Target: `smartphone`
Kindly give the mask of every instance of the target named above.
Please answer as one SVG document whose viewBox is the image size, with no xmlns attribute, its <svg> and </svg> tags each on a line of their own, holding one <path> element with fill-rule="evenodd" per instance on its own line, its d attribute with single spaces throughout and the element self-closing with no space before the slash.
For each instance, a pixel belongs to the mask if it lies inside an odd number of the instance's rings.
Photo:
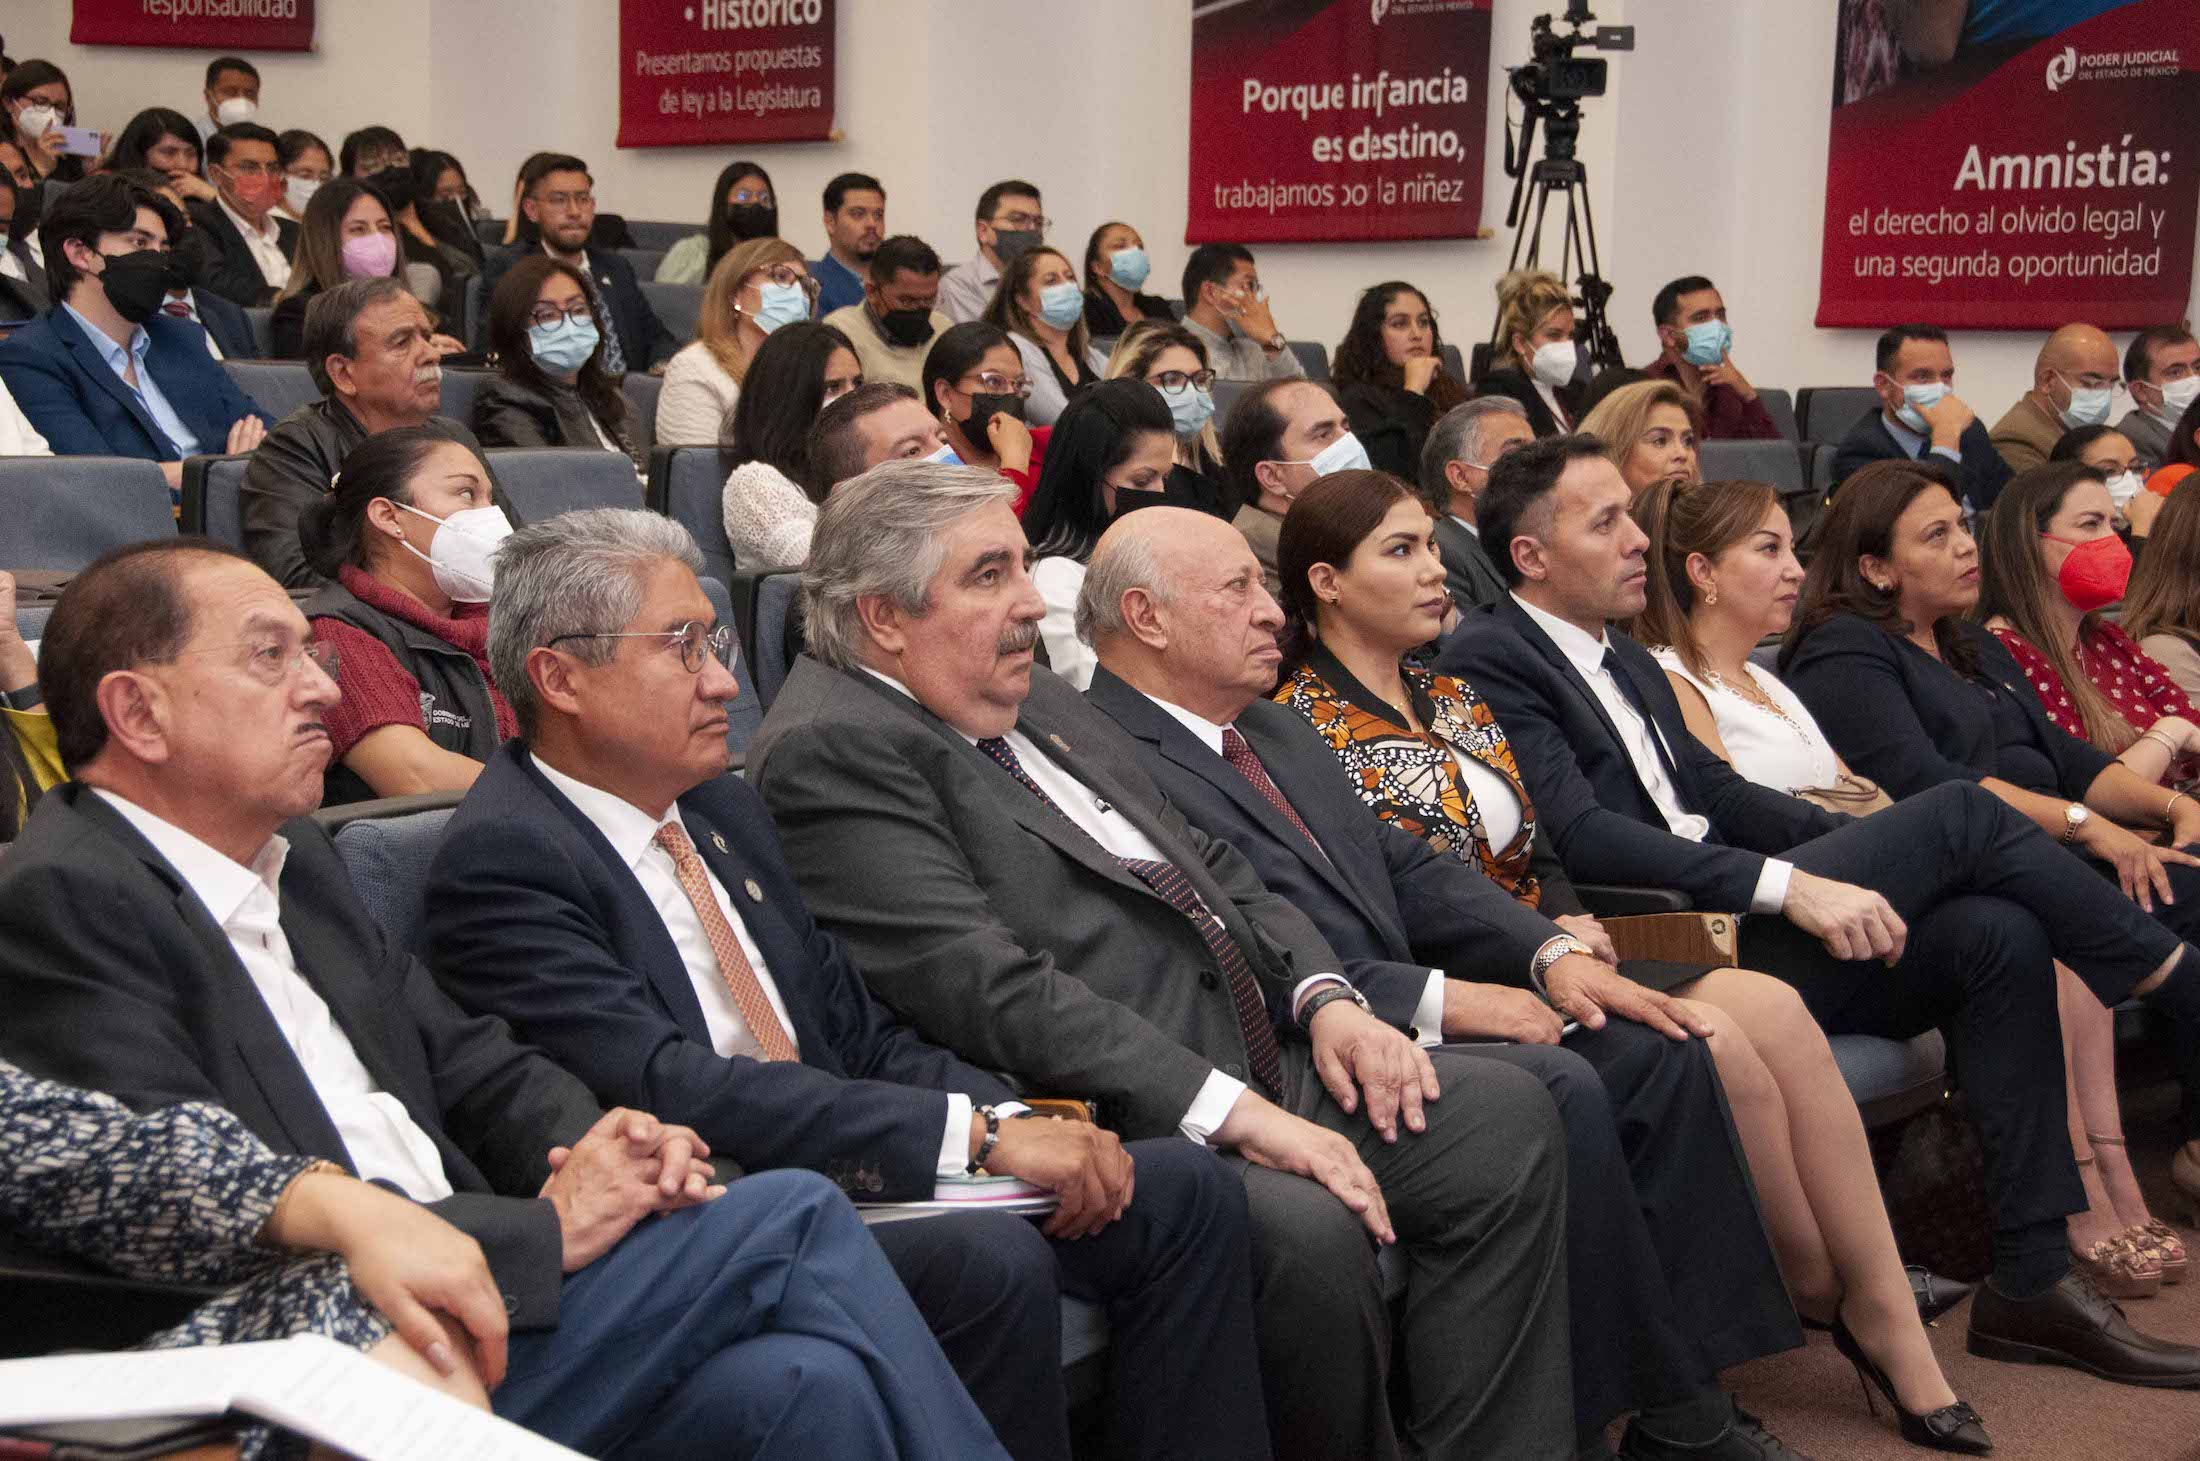
<svg viewBox="0 0 2200 1461">
<path fill-rule="evenodd" d="M 59 128 L 63 140 L 57 150 L 60 154 L 96 158 L 101 152 L 100 134 L 97 129 L 65 126 Z"/>
</svg>

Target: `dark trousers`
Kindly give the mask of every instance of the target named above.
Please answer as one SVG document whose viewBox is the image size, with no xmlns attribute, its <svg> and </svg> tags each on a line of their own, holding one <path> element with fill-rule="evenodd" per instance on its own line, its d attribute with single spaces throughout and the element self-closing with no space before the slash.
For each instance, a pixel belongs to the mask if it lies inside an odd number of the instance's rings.
<svg viewBox="0 0 2200 1461">
<path fill-rule="evenodd" d="M 1360 1219 L 1316 1182 L 1255 1165 L 1242 1168 L 1252 1221 L 1257 1324 L 1271 1432 L 1278 1458 L 1506 1457 L 1510 1461 L 1565 1461 L 1574 1454 L 1565 1267 L 1566 1136 L 1550 1097 L 1535 1077 L 1501 1063 L 1441 1049 L 1431 1053 L 1445 1096 L 1428 1108 L 1427 1129 L 1386 1145 L 1361 1114 L 1344 1114 L 1322 1091 L 1303 1044 L 1285 1048 L 1285 1078 L 1294 1111 L 1351 1139 L 1383 1190 L 1405 1264 L 1404 1361 L 1412 1413 L 1394 1427 L 1386 1391 L 1392 1328 L 1374 1248 Z"/>
<path fill-rule="evenodd" d="M 1086 1239 L 1054 1242 L 1031 1220 L 1003 1214 L 960 1214 L 879 1225 L 871 1231 L 994 1432 L 1015 1461 L 1066 1461 L 1071 1454 L 1061 1365 L 1060 1296 L 1065 1293 L 1102 1305 L 1110 1318 L 1106 1456 L 1267 1458 L 1270 1451 L 1255 1351 L 1248 1227 L 1243 1182 L 1215 1153 L 1180 1138 L 1131 1142 L 1136 1171 L 1133 1202 L 1122 1219 Z"/>
<path fill-rule="evenodd" d="M 837 1188 L 815 1173 L 773 1172 L 740 1179 L 721 1199 L 696 1209 L 643 1222 L 605 1256 L 565 1281 L 557 1327 L 511 1336 L 507 1377 L 491 1399 L 496 1413 L 584 1453 L 635 1458 L 766 1457 L 805 1461 L 844 1456 L 1004 1458 L 1002 1451 L 857 1214 Z"/>
</svg>

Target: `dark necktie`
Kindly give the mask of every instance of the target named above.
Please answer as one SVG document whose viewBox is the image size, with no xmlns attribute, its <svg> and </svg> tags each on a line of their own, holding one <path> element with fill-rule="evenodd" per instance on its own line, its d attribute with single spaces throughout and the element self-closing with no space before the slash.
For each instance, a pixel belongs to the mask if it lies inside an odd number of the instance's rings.
<svg viewBox="0 0 2200 1461">
<path fill-rule="evenodd" d="M 1604 671 L 1611 677 L 1623 696 L 1640 717 L 1652 746 L 1674 790 L 1675 798 L 1680 797 L 1680 784 L 1677 772 L 1655 720 L 1633 681 L 1623 668 L 1614 650 L 1607 645 L 1601 663 Z"/>
<path fill-rule="evenodd" d="M 1169 861 L 1116 857 L 1121 866 L 1189 920 L 1225 975 L 1247 1049 L 1250 1070 L 1269 1097 L 1281 1098 L 1280 1048 L 1258 984 L 1243 953 L 1220 919 L 1212 914 L 1179 867 Z M 976 746 L 1067 823 L 1089 837 L 1027 773 L 1005 738 L 978 739 Z"/>
<path fill-rule="evenodd" d="M 1234 768 L 1319 851 L 1321 845 L 1270 777 L 1247 741 L 1232 726 L 1222 731 L 1222 756 Z"/>
<path fill-rule="evenodd" d="M 192 308 L 187 302 L 173 299 L 164 300 L 161 308 L 163 313 L 171 317 L 186 319 L 192 318 Z"/>
<path fill-rule="evenodd" d="M 603 367 L 615 380 L 626 372 L 626 365 L 623 349 L 613 317 L 595 281 L 591 277 L 587 284 L 591 312 L 599 330 L 603 348 Z"/>
</svg>

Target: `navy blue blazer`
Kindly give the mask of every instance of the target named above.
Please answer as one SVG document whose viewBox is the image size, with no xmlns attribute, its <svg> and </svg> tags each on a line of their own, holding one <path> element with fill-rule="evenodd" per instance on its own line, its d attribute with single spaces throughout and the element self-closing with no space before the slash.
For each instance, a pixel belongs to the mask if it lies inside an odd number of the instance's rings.
<svg viewBox="0 0 2200 1461">
<path fill-rule="evenodd" d="M 1961 462 L 1958 473 L 1963 494 L 1977 512 L 1984 513 L 2014 474 L 1991 442 L 1987 425 L 1975 419 L 1958 440 Z M 1851 475 L 1870 463 L 1885 460 L 1912 460 L 1887 427 L 1882 410 L 1872 410 L 1859 420 L 1838 445 L 1832 469 L 1832 492 Z"/>
<path fill-rule="evenodd" d="M 1563 931 L 1472 869 L 1377 816 L 1353 791 L 1347 774 L 1305 720 L 1287 707 L 1262 699 L 1247 706 L 1233 722 L 1274 783 L 1320 844 L 1318 851 L 1245 777 L 1159 705 L 1105 669 L 1100 669 L 1085 696 L 1151 751 L 1141 763 L 1188 822 L 1208 836 L 1228 843 L 1252 864 L 1262 884 L 1311 919 L 1379 1017 L 1401 1030 L 1410 1026 L 1433 965 L 1452 978 L 1525 987 L 1535 951 Z"/>
<path fill-rule="evenodd" d="M 1667 771 L 1685 810 L 1707 817 L 1712 830 L 1701 844 L 1673 835 L 1638 776 L 1621 735 L 1592 690 L 1556 645 L 1509 594 L 1495 604 L 1467 614 L 1441 648 L 1437 670 L 1470 683 L 1488 702 L 1507 735 L 1545 835 L 1575 882 L 1672 888 L 1688 893 L 1700 908 L 1746 913 L 1766 856 L 1783 853 L 1850 820 L 1746 779 L 1689 733 L 1666 676 L 1646 650 L 1615 628 L 1608 633 L 1620 667 L 1667 749 Z"/>
<path fill-rule="evenodd" d="M 685 343 L 676 339 L 658 317 L 641 290 L 633 265 L 618 252 L 591 243 L 587 259 L 594 285 L 611 313 L 628 372 L 646 372 L 654 365 L 667 360 Z M 507 269 L 539 244 L 489 250 L 484 269 L 484 287 L 491 298 Z"/>
<path fill-rule="evenodd" d="M 192 300 L 202 326 L 220 350 L 225 360 L 244 360 L 262 358 L 262 352 L 249 319 L 241 307 L 205 288 L 191 289 Z"/>
<path fill-rule="evenodd" d="M 642 885 L 586 816 L 544 777 L 516 739 L 495 753 L 453 817 L 430 870 L 422 930 L 422 956 L 446 991 L 470 1010 L 496 1014 L 584 1080 L 607 1104 L 632 1106 L 695 1129 L 720 1157 L 747 1169 L 804 1168 L 821 1172 L 859 1200 L 929 1198 L 935 1184 L 949 1090 L 985 1104 L 1013 1099 L 1006 1084 L 924 1040 L 871 997 L 839 939 L 818 929 L 785 862 L 775 829 L 758 795 L 737 777 L 718 777 L 678 799 L 681 821 L 750 932 L 789 1014 L 801 1062 L 767 1062 L 715 1053 L 686 967 Z"/>
<path fill-rule="evenodd" d="M 131 390 L 110 369 L 100 349 L 67 311 L 58 306 L 0 342 L 0 380 L 57 455 L 123 456 L 161 462 L 180 460 L 182 455 Z M 200 454 L 218 454 L 225 451 L 228 433 L 237 421 L 253 415 L 272 428 L 274 419 L 243 393 L 206 348 L 205 332 L 193 321 L 156 314 L 143 323 L 149 342 L 143 365 L 186 427 L 196 434 Z"/>
</svg>

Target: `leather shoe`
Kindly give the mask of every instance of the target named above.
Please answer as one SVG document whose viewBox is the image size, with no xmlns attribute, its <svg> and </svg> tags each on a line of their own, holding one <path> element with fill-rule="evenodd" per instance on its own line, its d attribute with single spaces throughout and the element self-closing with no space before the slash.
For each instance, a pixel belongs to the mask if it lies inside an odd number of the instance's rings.
<svg viewBox="0 0 2200 1461">
<path fill-rule="evenodd" d="M 1811 1461 L 1808 1456 L 1785 1445 L 1765 1429 L 1761 1421 L 1741 1408 L 1730 1396 L 1733 1417 L 1718 1437 L 1705 1442 L 1689 1444 L 1665 1440 L 1642 1430 L 1639 1418 L 1630 1421 L 1619 1449 L 1619 1461 Z"/>
<path fill-rule="evenodd" d="M 1921 1265 L 1908 1265 L 1906 1270 L 1911 1289 L 1918 1306 L 1921 1321 L 1928 1325 L 1958 1305 L 1975 1290 L 1976 1285 L 1947 1278 L 1936 1274 Z"/>
<path fill-rule="evenodd" d="M 1979 1287 L 1971 1311 L 1967 1348 L 1972 1355 L 2011 1362 L 2064 1365 L 2119 1383 L 2161 1388 L 2200 1388 L 2200 1348 L 2171 1343 L 2139 1333 L 2130 1326 L 2121 1308 L 2074 1270 L 2045 1293 L 2030 1299 L 2016 1300 L 1999 1293 L 1990 1282 Z"/>
</svg>

